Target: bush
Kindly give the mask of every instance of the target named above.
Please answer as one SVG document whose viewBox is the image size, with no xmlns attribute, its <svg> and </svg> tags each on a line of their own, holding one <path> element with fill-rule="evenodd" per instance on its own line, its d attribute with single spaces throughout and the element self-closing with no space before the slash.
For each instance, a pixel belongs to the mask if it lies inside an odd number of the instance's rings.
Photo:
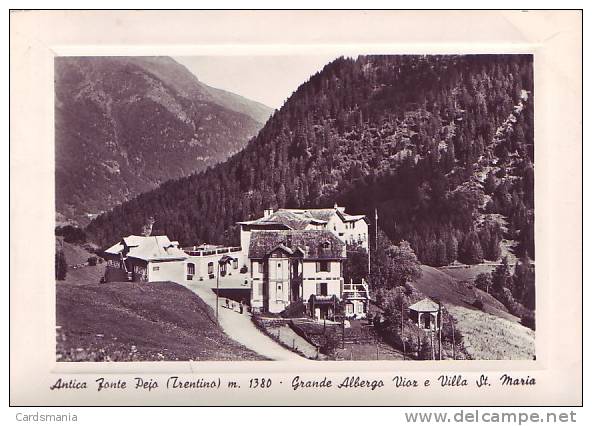
<svg viewBox="0 0 592 426">
<path fill-rule="evenodd" d="M 319 348 L 320 352 L 328 356 L 333 357 L 335 354 L 336 349 L 340 346 L 340 340 L 337 335 L 332 333 L 328 333 L 324 335 L 323 342 Z"/>
<path fill-rule="evenodd" d="M 418 355 L 418 359 L 421 360 L 432 360 L 433 353 L 432 344 L 432 343 L 428 337 L 424 335 L 424 336 L 421 341 L 421 345 L 419 348 Z"/>
<path fill-rule="evenodd" d="M 521 324 L 533 330 L 534 332 L 536 323 L 535 319 L 535 315 L 534 312 L 526 312 L 522 315 L 521 320 Z"/>
<path fill-rule="evenodd" d="M 492 278 L 491 274 L 487 273 L 482 273 L 478 274 L 474 281 L 474 285 L 479 289 L 488 293 L 489 293 L 490 290 L 492 286 Z"/>
<path fill-rule="evenodd" d="M 92 256 L 87 259 L 87 262 L 89 266 L 96 266 L 97 264 L 97 257 Z"/>
<path fill-rule="evenodd" d="M 248 272 L 248 267 L 245 265 L 243 265 L 240 270 L 239 272 L 242 274 L 244 274 Z"/>
<path fill-rule="evenodd" d="M 67 271 L 68 267 L 65 255 L 62 250 L 56 250 L 55 255 L 55 278 L 60 281 L 66 279 Z"/>
<path fill-rule="evenodd" d="M 63 236 L 65 241 L 69 243 L 86 243 L 86 233 L 80 228 L 69 225 L 61 227 L 55 227 L 55 236 Z"/>
<path fill-rule="evenodd" d="M 480 310 L 482 310 L 484 306 L 483 301 L 480 299 L 482 298 L 477 297 L 472 304 L 474 307 Z"/>
<path fill-rule="evenodd" d="M 305 304 L 301 301 L 292 303 L 285 309 L 279 315 L 284 318 L 298 318 L 305 317 L 307 309 Z"/>
</svg>

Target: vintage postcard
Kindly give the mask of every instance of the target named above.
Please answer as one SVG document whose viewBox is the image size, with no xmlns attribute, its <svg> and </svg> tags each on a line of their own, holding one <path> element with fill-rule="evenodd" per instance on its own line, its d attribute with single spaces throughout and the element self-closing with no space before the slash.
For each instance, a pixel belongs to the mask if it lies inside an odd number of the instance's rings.
<svg viewBox="0 0 592 426">
<path fill-rule="evenodd" d="M 581 218 L 581 17 L 578 12 L 311 12 L 124 12 L 30 12 L 12 12 L 11 193 L 11 395 L 13 404 L 88 405 L 576 405 L 581 403 Z M 272 35 L 248 32 L 261 19 L 285 29 Z M 574 269 L 559 272 L 559 254 L 571 257 Z M 30 370 L 38 371 L 35 390 L 28 389 Z M 410 21 L 429 33 L 405 32 Z M 25 349 L 31 341 L 43 342 L 33 355 Z M 25 186 L 37 185 L 36 197 L 31 198 Z M 480 35 L 458 30 L 480 27 Z M 178 31 L 158 31 L 172 24 Z M 238 38 L 228 37 L 230 25 Z"/>
</svg>

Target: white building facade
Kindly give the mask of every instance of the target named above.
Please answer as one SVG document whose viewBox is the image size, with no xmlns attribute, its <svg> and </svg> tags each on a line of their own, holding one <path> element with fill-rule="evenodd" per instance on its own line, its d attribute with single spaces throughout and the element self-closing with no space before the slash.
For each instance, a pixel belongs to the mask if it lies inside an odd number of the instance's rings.
<svg viewBox="0 0 592 426">
<path fill-rule="evenodd" d="M 252 232 L 248 256 L 250 264 L 251 292 L 251 307 L 254 311 L 276 313 L 280 313 L 296 301 L 306 304 L 310 315 L 319 318 L 331 317 L 336 311 L 336 302 L 341 301 L 343 286 L 343 262 L 346 257 L 345 244 L 332 233 L 326 230 L 290 230 L 268 231 L 261 230 Z"/>
<path fill-rule="evenodd" d="M 219 275 L 223 277 L 239 276 L 246 273 L 245 262 L 241 247 L 229 247 L 205 245 L 182 248 L 188 257 L 185 263 L 185 281 L 188 283 L 216 279 Z M 226 256 L 229 261 L 220 264 L 220 260 Z"/>
<path fill-rule="evenodd" d="M 167 236 L 140 236 L 130 235 L 109 248 L 104 252 L 108 263 L 108 267 L 120 271 L 119 275 L 114 272 L 113 276 L 131 281 L 157 282 L 162 281 L 172 281 L 183 284 L 184 280 L 185 261 L 189 257 L 178 246 L 177 241 L 170 241 Z"/>
</svg>

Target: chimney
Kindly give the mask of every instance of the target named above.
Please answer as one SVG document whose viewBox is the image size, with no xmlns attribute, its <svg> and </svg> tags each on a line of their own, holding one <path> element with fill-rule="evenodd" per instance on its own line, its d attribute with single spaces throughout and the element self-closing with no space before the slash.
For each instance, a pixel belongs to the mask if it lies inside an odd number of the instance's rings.
<svg viewBox="0 0 592 426">
<path fill-rule="evenodd" d="M 264 218 L 268 218 L 273 214 L 274 210 L 271 208 L 269 208 L 264 210 Z"/>
<path fill-rule="evenodd" d="M 156 220 L 152 217 L 148 217 L 147 221 L 142 228 L 142 230 L 141 235 L 147 237 L 151 236 L 151 235 L 155 221 Z"/>
</svg>

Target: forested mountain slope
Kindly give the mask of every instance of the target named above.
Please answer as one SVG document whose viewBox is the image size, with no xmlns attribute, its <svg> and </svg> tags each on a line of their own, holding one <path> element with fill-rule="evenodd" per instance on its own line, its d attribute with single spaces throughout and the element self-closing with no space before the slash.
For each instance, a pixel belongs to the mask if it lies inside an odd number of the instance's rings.
<svg viewBox="0 0 592 426">
<path fill-rule="evenodd" d="M 169 182 L 97 218 L 87 228 L 88 233 L 103 246 L 117 240 L 120 236 L 139 232 L 148 218 L 155 218 L 154 232 L 165 233 L 184 244 L 200 242 L 237 242 L 238 234 L 235 222 L 261 216 L 264 208 L 332 206 L 335 201 L 346 206 L 348 211 L 365 214 L 374 221 L 374 208 L 378 209 L 379 225 L 392 240 L 408 239 L 421 261 L 436 266 L 458 261 L 471 263 L 500 258 L 499 242 L 504 238 L 518 241 L 516 251 L 534 256 L 533 90 L 532 55 L 471 55 L 467 56 L 361 56 L 356 59 L 340 58 L 329 64 L 303 84 L 272 117 L 245 149 L 224 163 L 199 174 Z"/>
<path fill-rule="evenodd" d="M 181 65 L 168 57 L 62 57 L 55 60 L 55 123 L 56 207 L 58 222 L 67 220 L 82 224 L 88 223 L 88 217 L 111 208 L 157 186 L 168 179 L 186 176 L 222 161 L 243 148 L 262 126 L 271 110 L 264 106 L 236 95 L 206 86 Z"/>
</svg>

